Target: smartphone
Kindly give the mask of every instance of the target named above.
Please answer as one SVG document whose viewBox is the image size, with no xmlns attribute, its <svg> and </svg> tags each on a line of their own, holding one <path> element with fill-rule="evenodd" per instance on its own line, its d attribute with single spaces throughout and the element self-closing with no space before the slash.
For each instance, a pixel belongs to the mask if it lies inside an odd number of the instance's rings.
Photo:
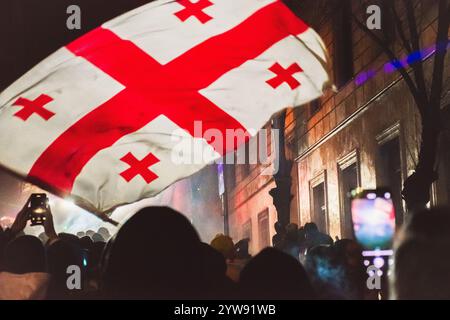
<svg viewBox="0 0 450 320">
<path fill-rule="evenodd" d="M 395 230 L 395 210 L 390 191 L 384 188 L 380 188 L 375 190 L 366 190 L 358 189 L 351 192 L 351 214 L 353 222 L 353 229 L 355 238 L 365 250 L 391 250 Z"/>
<path fill-rule="evenodd" d="M 45 224 L 44 223 L 46 218 L 46 214 L 49 209 L 48 198 L 46 194 L 44 193 L 35 193 L 30 196 L 29 214 L 29 218 L 31 222 L 31 226 L 36 226 Z"/>
</svg>

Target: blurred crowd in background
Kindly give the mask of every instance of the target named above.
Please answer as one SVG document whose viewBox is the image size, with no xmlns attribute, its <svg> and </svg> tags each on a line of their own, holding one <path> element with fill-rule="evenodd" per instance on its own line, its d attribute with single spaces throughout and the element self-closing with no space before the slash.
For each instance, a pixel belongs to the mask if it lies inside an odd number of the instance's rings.
<svg viewBox="0 0 450 320">
<path fill-rule="evenodd" d="M 28 218 L 25 207 L 17 216 L 11 227 L 0 231 L 0 299 L 275 299 L 450 299 L 450 259 L 447 254 L 450 249 L 450 210 L 446 208 L 429 209 L 412 215 L 397 234 L 389 274 L 382 277 L 382 287 L 378 289 L 370 288 L 367 283 L 369 277 L 360 246 L 352 239 L 333 239 L 328 235 L 319 232 L 315 223 L 308 223 L 301 227 L 291 223 L 285 228 L 276 223 L 277 234 L 272 239 L 273 247 L 264 249 L 253 257 L 249 252 L 249 238 L 236 241 L 220 233 L 208 244 L 202 242 L 192 224 L 180 213 L 167 207 L 147 207 L 134 214 L 112 238 L 106 228 L 72 234 L 55 232 L 51 211 L 45 214 L 44 232 L 37 237 L 23 234 Z"/>
</svg>

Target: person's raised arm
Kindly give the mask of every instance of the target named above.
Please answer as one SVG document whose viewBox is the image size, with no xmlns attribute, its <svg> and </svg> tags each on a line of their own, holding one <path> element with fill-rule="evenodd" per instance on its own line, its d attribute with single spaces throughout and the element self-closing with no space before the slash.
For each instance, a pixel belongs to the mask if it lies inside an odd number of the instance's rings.
<svg viewBox="0 0 450 320">
<path fill-rule="evenodd" d="M 10 229 L 10 233 L 11 237 L 14 237 L 22 231 L 23 231 L 26 226 L 27 222 L 29 218 L 29 212 L 28 210 L 31 197 L 29 197 L 24 206 L 19 212 L 16 217 L 15 220 Z"/>
</svg>

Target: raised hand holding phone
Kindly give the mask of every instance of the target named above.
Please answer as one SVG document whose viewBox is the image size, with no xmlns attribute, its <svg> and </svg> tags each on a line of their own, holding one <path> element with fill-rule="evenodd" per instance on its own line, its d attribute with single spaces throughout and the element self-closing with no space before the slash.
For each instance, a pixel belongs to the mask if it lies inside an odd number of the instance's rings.
<svg viewBox="0 0 450 320">
<path fill-rule="evenodd" d="M 37 226 L 42 225 L 46 234 L 49 239 L 57 239 L 57 234 L 54 227 L 53 219 L 50 206 L 48 202 L 48 198 L 46 194 L 32 194 L 28 199 L 21 210 L 19 211 L 13 224 L 11 227 L 11 232 L 14 237 L 16 235 L 25 229 L 28 220 L 32 221 L 31 222 L 30 226 Z"/>
</svg>

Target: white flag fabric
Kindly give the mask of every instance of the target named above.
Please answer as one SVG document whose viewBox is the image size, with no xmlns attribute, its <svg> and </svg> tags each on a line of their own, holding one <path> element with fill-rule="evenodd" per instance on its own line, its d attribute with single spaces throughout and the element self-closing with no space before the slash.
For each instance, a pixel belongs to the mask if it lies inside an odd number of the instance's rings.
<svg viewBox="0 0 450 320">
<path fill-rule="evenodd" d="M 326 69 L 326 53 L 320 37 L 278 0 L 159 0 L 147 4 L 108 22 L 52 54 L 0 94 L 0 165 L 17 174 L 59 195 L 73 198 L 77 203 L 94 213 L 105 213 L 118 206 L 156 195 L 171 184 L 196 172 L 206 165 L 238 147 L 235 143 L 225 143 L 227 133 L 238 131 L 248 132 L 259 129 L 277 112 L 289 106 L 298 106 L 320 97 L 329 81 Z M 196 153 L 202 149 L 200 160 Z"/>
</svg>

